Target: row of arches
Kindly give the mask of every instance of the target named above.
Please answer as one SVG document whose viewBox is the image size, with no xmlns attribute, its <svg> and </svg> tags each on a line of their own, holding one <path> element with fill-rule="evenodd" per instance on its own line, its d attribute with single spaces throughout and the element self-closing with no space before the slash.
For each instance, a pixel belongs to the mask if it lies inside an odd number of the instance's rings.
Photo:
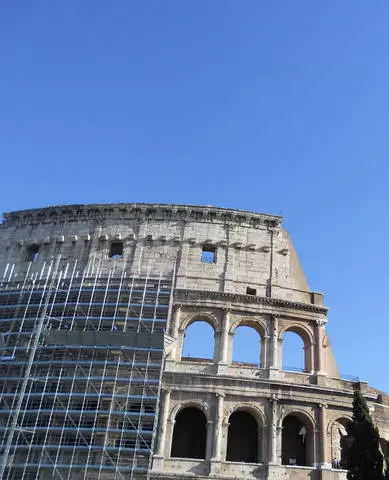
<svg viewBox="0 0 389 480">
<path fill-rule="evenodd" d="M 227 440 L 225 454 L 225 461 L 248 463 L 260 463 L 264 461 L 262 450 L 262 443 L 267 441 L 263 437 L 263 427 L 254 414 L 246 410 L 236 410 L 230 416 L 228 420 Z M 315 456 L 314 427 L 308 418 L 299 411 L 286 415 L 282 422 L 281 447 L 281 463 L 284 465 L 313 466 L 315 462 Z M 180 410 L 176 416 L 173 433 L 171 452 L 171 457 L 179 458 L 206 459 L 207 428 L 208 428 L 206 416 L 198 407 L 190 406 Z M 345 446 L 345 436 L 337 436 L 337 432 L 344 430 L 347 419 L 338 419 L 331 424 L 331 454 L 340 461 L 344 460 L 343 450 Z"/>
<path fill-rule="evenodd" d="M 205 459 L 206 455 L 207 421 L 204 413 L 199 409 L 195 407 L 188 407 L 181 410 L 177 415 L 174 427 L 171 454 L 172 457 L 186 458 Z M 256 419 L 248 412 L 239 410 L 233 413 L 229 419 L 228 439 L 227 444 L 226 460 L 230 461 L 250 463 L 259 463 L 258 441 L 259 435 L 259 427 Z"/>
<path fill-rule="evenodd" d="M 253 326 L 247 325 L 240 325 L 235 328 L 234 333 L 232 353 L 232 362 L 253 365 L 264 369 L 263 341 L 265 337 L 264 333 L 259 329 Z M 206 320 L 196 320 L 189 325 L 185 331 L 182 352 L 182 358 L 190 358 L 214 360 L 216 355 L 215 330 Z M 282 368 L 286 370 L 309 371 L 311 370 L 310 360 L 307 354 L 307 346 L 308 338 L 300 331 L 292 327 L 284 332 L 282 336 Z"/>
</svg>

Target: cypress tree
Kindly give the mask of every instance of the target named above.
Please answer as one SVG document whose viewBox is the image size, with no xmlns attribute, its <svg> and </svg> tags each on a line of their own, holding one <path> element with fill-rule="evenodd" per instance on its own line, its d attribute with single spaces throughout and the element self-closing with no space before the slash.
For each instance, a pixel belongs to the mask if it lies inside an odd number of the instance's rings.
<svg viewBox="0 0 389 480">
<path fill-rule="evenodd" d="M 356 389 L 354 392 L 353 407 L 353 420 L 348 424 L 347 431 L 350 442 L 350 446 L 346 452 L 346 457 L 348 470 L 347 477 L 348 480 L 384 480 L 383 467 L 383 457 L 379 448 L 379 432 L 377 427 L 373 424 L 367 404 L 360 390 Z"/>
</svg>

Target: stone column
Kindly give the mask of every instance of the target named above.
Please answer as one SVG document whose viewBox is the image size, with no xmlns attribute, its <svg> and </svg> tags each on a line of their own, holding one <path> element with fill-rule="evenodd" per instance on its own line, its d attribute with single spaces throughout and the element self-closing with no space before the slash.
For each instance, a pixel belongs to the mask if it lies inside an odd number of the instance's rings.
<svg viewBox="0 0 389 480">
<path fill-rule="evenodd" d="M 273 465 L 277 464 L 277 422 L 278 420 L 277 415 L 278 399 L 273 395 L 269 400 L 271 408 L 271 419 L 270 428 L 268 428 L 268 433 L 269 455 L 269 459 L 268 463 L 273 464 Z"/>
<path fill-rule="evenodd" d="M 221 332 L 220 351 L 218 362 L 225 364 L 228 362 L 228 346 L 229 348 L 228 342 L 229 338 L 230 316 L 231 308 L 227 307 L 223 309 L 224 313 Z"/>
<path fill-rule="evenodd" d="M 323 358 L 322 345 L 324 334 L 324 326 L 327 321 L 319 319 L 321 320 L 316 320 L 315 336 L 316 364 L 314 367 L 315 372 L 318 374 L 325 375 L 325 373 L 323 370 Z"/>
<path fill-rule="evenodd" d="M 261 339 L 261 344 L 260 363 L 260 368 L 264 369 L 269 368 L 268 357 L 268 345 L 270 337 L 268 336 L 263 336 Z"/>
<path fill-rule="evenodd" d="M 327 455 L 327 404 L 319 404 L 319 413 L 320 419 L 319 428 L 320 460 L 320 464 L 321 468 L 330 468 L 331 464 L 328 462 Z"/>
<path fill-rule="evenodd" d="M 220 393 L 216 393 L 216 408 L 214 426 L 213 449 L 213 459 L 220 461 L 221 457 L 221 449 L 222 431 L 223 415 L 224 395 Z"/>
<path fill-rule="evenodd" d="M 159 434 L 158 443 L 156 451 L 156 455 L 161 456 L 165 456 L 166 434 L 167 424 L 169 412 L 170 404 L 170 397 L 171 393 L 170 389 L 164 389 L 162 392 L 161 406 L 160 415 L 160 427 Z"/>
<path fill-rule="evenodd" d="M 279 344 L 278 336 L 279 332 L 279 328 L 278 324 L 279 316 L 277 315 L 271 315 L 271 323 L 270 346 L 270 359 L 269 372 L 271 376 L 273 370 L 273 375 L 278 373 L 279 367 L 278 342 Z"/>
<path fill-rule="evenodd" d="M 207 422 L 207 426 L 206 445 L 206 460 L 211 460 L 212 457 L 213 439 L 214 422 L 209 420 Z"/>
<path fill-rule="evenodd" d="M 175 304 L 173 308 L 173 313 L 169 330 L 170 335 L 174 338 L 177 339 L 180 325 L 181 321 L 181 315 L 183 306 L 180 304 Z"/>
<path fill-rule="evenodd" d="M 223 428 L 223 416 L 224 398 L 224 394 L 220 393 L 216 393 L 216 401 L 215 416 L 213 426 L 213 447 L 212 456 L 210 464 L 210 471 L 212 474 L 216 474 L 220 472 L 221 455 L 221 451 Z"/>
<path fill-rule="evenodd" d="M 159 427 L 159 434 L 157 437 L 157 441 L 156 452 L 153 458 L 153 470 L 158 471 L 163 471 L 164 465 L 164 457 L 170 455 L 170 451 L 167 455 L 165 455 L 166 445 L 167 428 L 169 412 L 170 408 L 170 399 L 171 393 L 170 389 L 163 389 L 161 397 L 160 422 Z"/>
</svg>

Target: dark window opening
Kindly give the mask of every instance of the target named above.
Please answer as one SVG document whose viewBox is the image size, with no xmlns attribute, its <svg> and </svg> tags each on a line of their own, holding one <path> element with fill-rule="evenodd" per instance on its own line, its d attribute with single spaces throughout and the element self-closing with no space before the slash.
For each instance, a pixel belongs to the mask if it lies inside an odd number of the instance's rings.
<svg viewBox="0 0 389 480">
<path fill-rule="evenodd" d="M 33 262 L 37 262 L 39 257 L 39 249 L 40 249 L 39 245 L 34 244 L 27 247 L 27 261 Z"/>
<path fill-rule="evenodd" d="M 111 242 L 109 257 L 115 259 L 124 257 L 123 256 L 123 242 L 119 241 L 114 241 L 116 242 Z"/>
<path fill-rule="evenodd" d="M 190 407 L 182 410 L 177 414 L 173 434 L 171 457 L 182 458 L 205 459 L 206 445 L 206 417 L 202 411 L 194 407 Z"/>
<path fill-rule="evenodd" d="M 243 411 L 237 411 L 230 416 L 229 423 L 227 446 L 227 453 L 226 460 L 231 461 L 247 463 L 258 463 L 258 425 L 256 420 L 250 413 Z"/>
<path fill-rule="evenodd" d="M 257 292 L 257 290 L 253 288 L 249 287 L 246 288 L 246 293 L 247 295 L 251 295 L 255 296 Z"/>
<path fill-rule="evenodd" d="M 202 249 L 201 262 L 204 263 L 216 263 L 216 247 L 212 245 L 203 245 Z"/>
<path fill-rule="evenodd" d="M 312 464 L 313 448 L 313 442 L 311 433 L 301 420 L 294 415 L 289 415 L 283 420 L 282 433 L 282 465 L 289 465 L 308 466 Z"/>
</svg>

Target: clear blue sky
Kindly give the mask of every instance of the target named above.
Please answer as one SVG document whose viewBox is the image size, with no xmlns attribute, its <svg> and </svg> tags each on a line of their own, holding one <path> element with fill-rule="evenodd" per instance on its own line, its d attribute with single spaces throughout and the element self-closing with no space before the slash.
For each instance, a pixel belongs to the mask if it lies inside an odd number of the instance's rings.
<svg viewBox="0 0 389 480">
<path fill-rule="evenodd" d="M 34 1 L 0 2 L 0 146 L 1 170 L 0 211 L 69 203 L 137 201 L 195 203 L 256 210 L 282 215 L 294 241 L 312 289 L 324 292 L 330 309 L 328 329 L 341 372 L 352 373 L 389 392 L 389 223 L 388 206 L 389 140 L 389 2 L 352 0 L 308 1 L 215 0 L 105 1 L 99 0 Z"/>
</svg>

